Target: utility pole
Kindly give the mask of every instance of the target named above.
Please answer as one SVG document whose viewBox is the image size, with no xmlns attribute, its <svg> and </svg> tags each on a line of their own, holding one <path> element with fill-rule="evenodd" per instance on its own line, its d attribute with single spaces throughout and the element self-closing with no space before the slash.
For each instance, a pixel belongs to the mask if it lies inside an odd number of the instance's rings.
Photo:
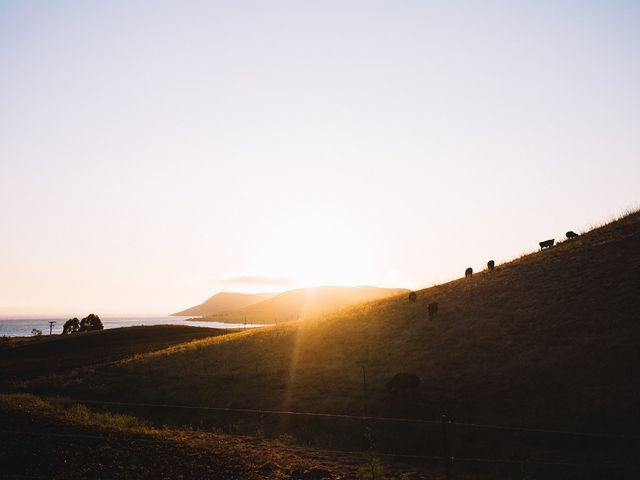
<svg viewBox="0 0 640 480">
<path fill-rule="evenodd" d="M 57 324 L 56 323 L 56 321 L 49 321 L 48 324 L 49 322 L 50 330 L 50 335 L 52 335 L 52 331 L 53 325 Z"/>
</svg>

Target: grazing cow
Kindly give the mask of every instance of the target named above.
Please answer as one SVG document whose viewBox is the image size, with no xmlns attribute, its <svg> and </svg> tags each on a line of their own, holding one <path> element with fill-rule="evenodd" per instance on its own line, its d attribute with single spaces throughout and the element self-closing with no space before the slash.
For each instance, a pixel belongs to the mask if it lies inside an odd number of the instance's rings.
<svg viewBox="0 0 640 480">
<path fill-rule="evenodd" d="M 397 393 L 410 392 L 414 398 L 420 395 L 419 389 L 420 379 L 417 375 L 408 373 L 397 373 L 385 386 L 386 391 L 393 393 Z"/>
<path fill-rule="evenodd" d="M 490 271 L 494 270 L 495 266 L 495 264 L 494 260 L 490 260 L 489 262 L 488 260 L 487 267 L 489 271 Z"/>
<path fill-rule="evenodd" d="M 540 249 L 550 248 L 554 245 L 555 241 L 555 239 L 550 239 L 540 242 L 539 243 Z"/>
<path fill-rule="evenodd" d="M 567 239 L 571 239 L 577 237 L 578 235 L 578 234 L 572 231 L 568 231 L 567 233 L 566 231 L 566 237 Z"/>
<path fill-rule="evenodd" d="M 409 298 L 408 296 L 410 302 L 416 302 L 417 296 L 416 292 L 412 291 L 411 293 L 410 291 Z"/>
<path fill-rule="evenodd" d="M 437 316 L 438 310 L 438 303 L 436 302 L 432 302 L 428 304 L 428 311 L 429 319 L 432 320 Z"/>
<path fill-rule="evenodd" d="M 473 274 L 473 269 L 470 267 L 465 270 L 465 277 L 471 277 Z"/>
</svg>

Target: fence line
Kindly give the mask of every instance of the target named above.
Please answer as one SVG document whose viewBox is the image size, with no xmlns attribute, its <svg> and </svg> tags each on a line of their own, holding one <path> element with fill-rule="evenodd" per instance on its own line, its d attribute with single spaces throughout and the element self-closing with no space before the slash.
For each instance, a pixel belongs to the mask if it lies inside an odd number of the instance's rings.
<svg viewBox="0 0 640 480">
<path fill-rule="evenodd" d="M 238 408 L 182 405 L 156 404 L 138 403 L 83 400 L 74 400 L 81 403 L 118 406 L 144 407 L 197 410 L 216 411 L 235 413 L 243 413 L 275 415 L 302 416 L 332 418 L 360 420 L 369 420 L 404 423 L 411 423 L 440 425 L 442 421 L 438 420 L 414 419 L 410 418 L 390 417 L 358 416 L 343 414 L 335 414 L 315 412 L 307 412 L 285 411 Z"/>
<path fill-rule="evenodd" d="M 613 472 L 636 470 L 637 468 L 625 462 L 614 461 L 595 464 L 570 462 L 521 459 L 455 457 L 449 453 L 448 434 L 449 428 L 455 426 L 473 429 L 488 429 L 513 432 L 523 432 L 539 434 L 559 435 L 621 440 L 640 440 L 640 436 L 630 435 L 533 428 L 453 421 L 444 414 L 437 420 L 414 418 L 391 417 L 291 411 L 188 405 L 158 404 L 139 402 L 132 402 L 85 400 L 70 398 L 71 401 L 92 405 L 100 405 L 118 407 L 154 408 L 167 409 L 235 413 L 246 414 L 291 416 L 330 419 L 353 420 L 363 422 L 385 422 L 428 425 L 432 426 L 439 425 L 442 429 L 444 454 L 442 456 L 413 454 L 358 451 L 314 449 L 320 455 L 332 454 L 365 457 L 371 454 L 382 457 L 421 461 L 442 462 L 447 480 L 453 479 L 451 468 L 456 464 L 470 463 L 483 464 L 549 467 L 565 467 L 603 470 Z M 76 433 L 35 432 L 0 429 L 0 434 L 41 436 L 89 439 L 105 441 L 114 440 L 114 436 L 109 435 L 105 436 Z M 129 441 L 149 444 L 166 445 L 167 439 L 149 439 L 149 433 L 135 432 L 136 437 L 126 439 Z M 628 461 L 628 455 L 623 458 Z"/>
<path fill-rule="evenodd" d="M 234 413 L 243 413 L 273 415 L 301 416 L 327 418 L 333 418 L 366 421 L 373 421 L 441 425 L 442 419 L 434 420 L 413 418 L 393 417 L 363 416 L 314 412 L 305 412 L 270 410 L 241 408 L 164 404 L 153 404 L 138 402 L 128 402 L 106 401 L 71 399 L 76 402 L 89 404 L 131 407 L 142 407 L 176 409 L 214 411 Z M 625 440 L 640 440 L 640 436 L 623 434 L 612 434 L 596 432 L 584 432 L 565 430 L 543 429 L 491 424 L 461 422 L 446 420 L 449 425 L 461 426 L 469 428 L 501 430 L 508 431 L 517 431 L 533 433 L 601 438 Z"/>
</svg>

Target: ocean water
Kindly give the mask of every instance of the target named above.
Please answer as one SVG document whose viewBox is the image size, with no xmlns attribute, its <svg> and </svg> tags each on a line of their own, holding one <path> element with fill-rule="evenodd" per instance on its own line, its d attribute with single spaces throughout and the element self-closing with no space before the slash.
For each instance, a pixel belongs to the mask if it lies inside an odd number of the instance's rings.
<svg viewBox="0 0 640 480">
<path fill-rule="evenodd" d="M 213 328 L 224 328 L 228 329 L 239 328 L 250 328 L 259 327 L 265 325 L 250 325 L 186 320 L 189 317 L 168 317 L 100 317 L 105 329 L 134 326 L 149 325 L 183 325 Z M 44 336 L 49 334 L 49 321 L 55 321 L 51 334 L 61 334 L 67 318 L 20 318 L 2 317 L 0 320 L 0 337 L 5 336 L 31 336 L 33 329 L 38 329 L 42 331 Z"/>
</svg>

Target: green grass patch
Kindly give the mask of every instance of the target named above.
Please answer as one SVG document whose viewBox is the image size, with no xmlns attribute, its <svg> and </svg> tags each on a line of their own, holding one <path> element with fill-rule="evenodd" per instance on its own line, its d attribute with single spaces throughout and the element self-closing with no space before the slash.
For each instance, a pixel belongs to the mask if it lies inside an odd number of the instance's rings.
<svg viewBox="0 0 640 480">
<path fill-rule="evenodd" d="M 147 431 L 151 429 L 148 422 L 127 414 L 93 411 L 85 405 L 62 397 L 45 398 L 26 393 L 2 393 L 0 397 L 0 403 L 3 407 L 25 411 L 35 414 L 50 415 L 69 421 L 75 424 L 121 430 Z"/>
</svg>

